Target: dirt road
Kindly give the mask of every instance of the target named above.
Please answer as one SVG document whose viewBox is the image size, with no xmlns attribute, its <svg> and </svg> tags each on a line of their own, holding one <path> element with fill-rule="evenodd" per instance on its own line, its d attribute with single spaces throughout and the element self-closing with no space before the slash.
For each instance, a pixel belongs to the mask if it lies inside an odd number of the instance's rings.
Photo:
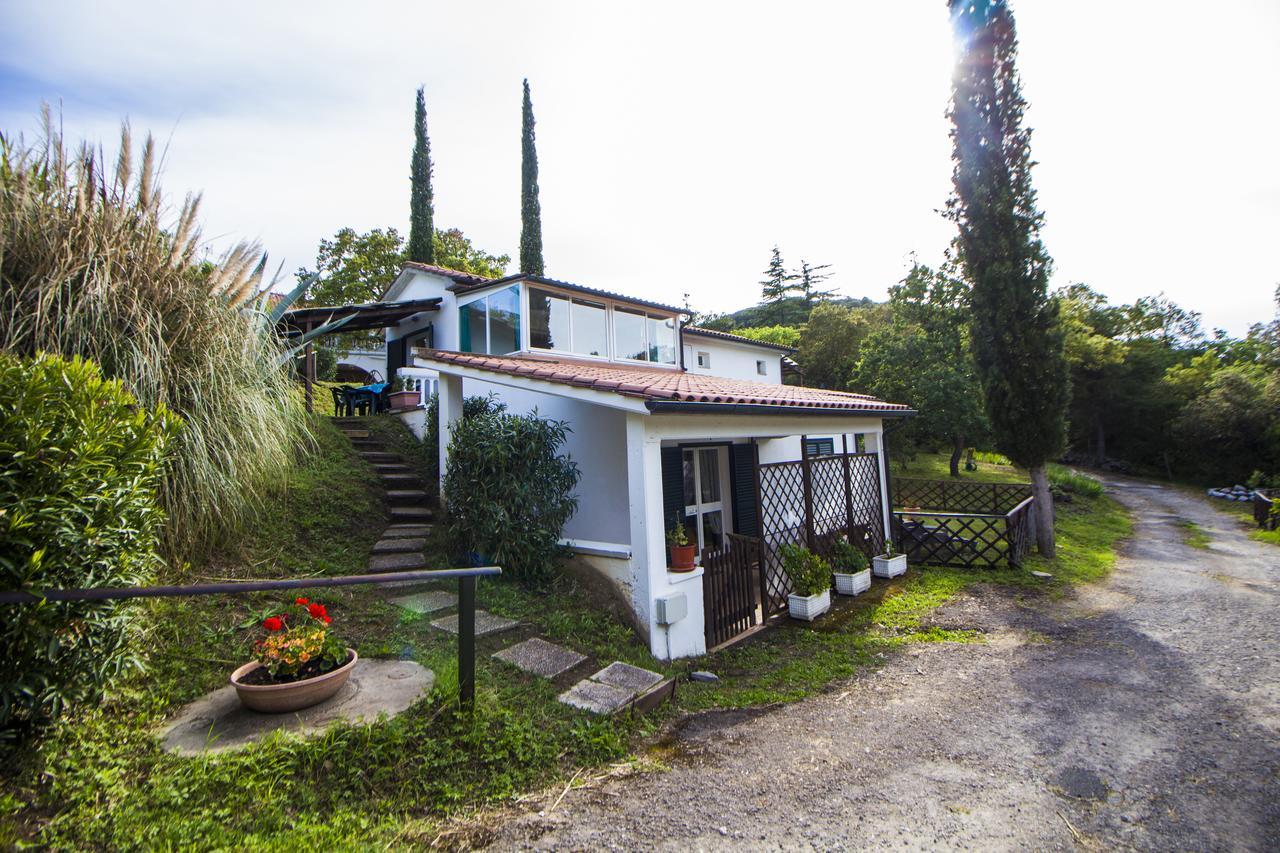
<svg viewBox="0 0 1280 853">
<path fill-rule="evenodd" d="M 671 769 L 569 793 L 550 816 L 533 813 L 506 822 L 493 841 L 498 849 L 912 849 L 971 848 L 984 850 L 1097 848 L 1278 850 L 1280 840 L 1280 548 L 1250 541 L 1234 519 L 1175 489 L 1116 480 L 1108 488 L 1135 512 L 1136 528 L 1111 578 L 1057 601 L 985 587 L 948 605 L 935 616 L 940 625 L 983 629 L 987 643 L 919 645 L 830 693 L 768 712 L 704 714 L 688 719 L 675 733 L 679 754 Z M 1213 541 L 1207 551 L 1182 544 L 1182 520 L 1196 521 Z"/>
</svg>

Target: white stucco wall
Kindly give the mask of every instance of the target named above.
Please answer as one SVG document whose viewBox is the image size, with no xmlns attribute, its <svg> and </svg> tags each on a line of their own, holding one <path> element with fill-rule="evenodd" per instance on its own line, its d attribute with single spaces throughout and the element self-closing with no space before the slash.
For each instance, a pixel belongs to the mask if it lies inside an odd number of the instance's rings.
<svg viewBox="0 0 1280 853">
<path fill-rule="evenodd" d="M 685 367 L 690 373 L 725 377 L 778 384 L 782 384 L 781 363 L 783 353 L 779 350 L 686 333 L 683 337 L 685 352 Z M 697 352 L 708 352 L 711 358 L 710 369 L 698 368 Z M 762 375 L 757 372 L 757 360 L 765 361 L 767 374 Z"/>
</svg>

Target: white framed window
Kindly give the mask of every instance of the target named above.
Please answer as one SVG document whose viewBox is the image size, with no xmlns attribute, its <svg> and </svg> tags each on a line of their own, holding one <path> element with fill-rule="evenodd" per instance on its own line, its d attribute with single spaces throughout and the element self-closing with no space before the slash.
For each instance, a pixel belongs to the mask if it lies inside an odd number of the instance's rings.
<svg viewBox="0 0 1280 853">
<path fill-rule="evenodd" d="M 709 352 L 700 351 L 697 352 L 696 361 L 698 367 L 704 369 L 711 369 L 711 356 Z"/>
<path fill-rule="evenodd" d="M 459 350 L 465 352 L 498 355 L 504 355 L 521 349 L 521 312 L 519 286 L 512 286 L 481 297 L 459 306 Z"/>
<path fill-rule="evenodd" d="M 673 366 L 677 364 L 676 319 L 604 300 L 530 286 L 528 290 L 528 347 L 532 350 L 542 350 L 595 358 L 644 362 Z"/>
<path fill-rule="evenodd" d="M 756 360 L 756 366 L 757 374 L 766 376 L 768 375 L 767 362 L 764 360 Z"/>
<path fill-rule="evenodd" d="M 728 449 L 722 446 L 712 447 L 684 448 L 682 455 L 683 483 L 685 514 L 692 529 L 689 533 L 691 541 L 696 541 L 698 555 L 707 549 L 715 549 L 723 546 L 726 533 L 730 532 L 731 522 L 729 515 Z"/>
</svg>

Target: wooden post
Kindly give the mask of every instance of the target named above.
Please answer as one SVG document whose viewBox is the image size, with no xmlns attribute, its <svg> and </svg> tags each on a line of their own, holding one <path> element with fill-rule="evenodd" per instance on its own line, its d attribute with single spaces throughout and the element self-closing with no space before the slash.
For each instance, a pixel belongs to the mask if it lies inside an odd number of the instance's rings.
<svg viewBox="0 0 1280 853">
<path fill-rule="evenodd" d="M 763 523 L 763 511 L 760 466 L 759 446 L 756 439 L 752 437 L 751 442 L 753 458 L 753 482 L 756 498 L 756 514 L 757 520 L 756 533 L 760 546 L 757 553 L 759 569 L 760 604 L 761 608 L 762 622 L 766 622 L 771 613 L 768 583 L 768 573 L 767 556 L 768 550 Z"/>
<path fill-rule="evenodd" d="M 475 682 L 475 635 L 476 581 L 473 577 L 459 577 L 458 634 L 458 656 L 460 703 L 464 708 L 471 708 L 474 704 Z"/>
<path fill-rule="evenodd" d="M 804 450 L 804 444 L 802 439 L 802 452 L 801 463 L 804 503 L 804 521 L 807 546 L 811 552 L 816 550 L 816 537 L 813 520 L 811 470 L 809 456 Z"/>
<path fill-rule="evenodd" d="M 854 513 L 853 508 L 850 458 L 847 451 L 847 438 L 844 443 L 844 452 L 842 456 L 842 466 L 845 492 L 846 514 L 846 533 L 850 544 L 860 545 L 854 542 Z"/>
<path fill-rule="evenodd" d="M 314 411 L 313 400 L 314 364 L 312 342 L 308 341 L 305 346 L 304 353 L 304 375 L 305 403 L 306 409 L 309 413 Z M 309 334 L 313 327 L 313 322 L 308 319 L 304 333 Z"/>
</svg>

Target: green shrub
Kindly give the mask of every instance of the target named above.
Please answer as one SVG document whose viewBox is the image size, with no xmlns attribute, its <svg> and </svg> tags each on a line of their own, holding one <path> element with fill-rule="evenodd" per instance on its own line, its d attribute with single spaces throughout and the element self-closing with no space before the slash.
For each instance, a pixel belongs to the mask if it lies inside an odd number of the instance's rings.
<svg viewBox="0 0 1280 853">
<path fill-rule="evenodd" d="M 868 567 L 868 560 L 866 554 L 860 549 L 850 543 L 847 538 L 843 537 L 833 542 L 831 560 L 834 571 L 842 573 L 853 574 L 863 571 Z"/>
<path fill-rule="evenodd" d="M 172 215 L 158 184 L 154 146 L 149 137 L 138 153 L 125 127 L 114 171 L 90 145 L 68 151 L 56 127 L 49 123 L 35 145 L 7 139 L 0 143 L 0 349 L 29 357 L 41 351 L 86 358 L 99 364 L 105 377 L 119 379 L 146 409 L 162 404 L 182 418 L 185 427 L 174 443 L 160 497 L 167 516 L 163 544 L 170 557 L 194 559 L 214 546 L 232 544 L 262 508 L 310 438 L 300 396 L 293 394 L 290 373 L 279 365 L 285 346 L 267 320 L 260 299 L 265 258 L 255 245 L 239 244 L 213 264 L 206 260 L 198 223 L 198 196 L 190 196 Z"/>
<path fill-rule="evenodd" d="M 577 499 L 571 495 L 581 475 L 575 463 L 559 451 L 569 430 L 565 422 L 542 419 L 537 416 L 491 412 L 457 420 L 453 427 L 444 490 L 447 537 L 454 552 L 496 564 L 525 583 L 538 584 L 550 578 L 561 550 L 558 543 L 564 526 L 577 508 Z"/>
<path fill-rule="evenodd" d="M 164 474 L 163 455 L 179 424 L 162 406 L 153 415 L 140 409 L 118 381 L 104 380 L 98 366 L 78 358 L 68 361 L 44 354 L 31 361 L 0 353 L 0 578 L 0 588 L 38 593 L 43 589 L 138 585 L 152 580 L 161 564 L 155 549 L 163 515 L 156 495 Z M 0 605 L 0 632 L 5 646 L 0 661 L 0 732 L 8 732 L 58 714 L 67 703 L 92 700 L 108 680 L 137 662 L 128 645 L 134 632 L 122 604 L 114 602 L 45 602 L 37 604 Z"/>
<path fill-rule="evenodd" d="M 423 445 L 426 460 L 427 490 L 433 493 L 437 491 L 439 482 L 439 415 L 438 394 L 433 394 L 429 399 L 426 411 L 426 432 Z M 501 402 L 491 393 L 485 396 L 474 396 L 463 398 L 463 419 L 504 412 L 506 404 Z"/>
<path fill-rule="evenodd" d="M 795 594 L 803 596 L 817 595 L 830 588 L 831 583 L 832 567 L 827 561 L 803 546 L 791 544 L 782 544 L 779 549 L 783 570 L 790 580 Z"/>
<path fill-rule="evenodd" d="M 1047 469 L 1047 473 L 1050 484 L 1059 488 L 1064 492 L 1089 497 L 1096 497 L 1101 495 L 1104 490 L 1102 483 L 1094 478 L 1057 464 L 1050 464 Z"/>
</svg>

